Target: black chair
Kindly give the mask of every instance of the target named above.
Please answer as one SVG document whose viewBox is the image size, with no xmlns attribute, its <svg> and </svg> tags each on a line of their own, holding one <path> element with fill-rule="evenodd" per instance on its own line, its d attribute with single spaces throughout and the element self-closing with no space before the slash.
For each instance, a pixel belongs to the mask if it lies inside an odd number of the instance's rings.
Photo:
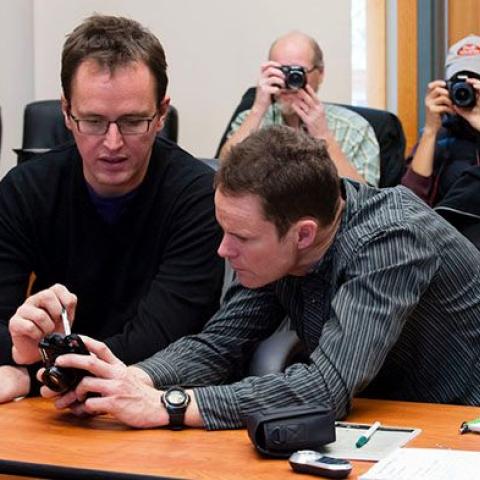
<svg viewBox="0 0 480 480">
<path fill-rule="evenodd" d="M 394 186 L 399 184 L 405 169 L 404 155 L 406 142 L 402 126 L 397 116 L 391 112 L 370 108 L 347 105 L 339 105 L 353 111 L 359 114 L 363 117 L 372 125 L 380 147 L 380 176 L 379 187 L 385 187 Z M 239 104 L 235 110 L 223 134 L 215 156 L 218 157 L 221 149 L 227 138 L 230 124 L 240 112 L 250 109 L 253 104 L 255 97 L 255 87 L 251 87 L 244 94 Z"/>
<path fill-rule="evenodd" d="M 43 100 L 33 102 L 26 105 L 24 112 L 23 137 L 22 149 L 14 149 L 18 157 L 18 163 L 27 160 L 33 155 L 74 140 L 71 132 L 66 128 L 61 108 L 60 100 Z M 174 142 L 178 141 L 178 113 L 175 107 L 170 106 L 165 122 L 165 126 L 158 135 Z"/>
</svg>

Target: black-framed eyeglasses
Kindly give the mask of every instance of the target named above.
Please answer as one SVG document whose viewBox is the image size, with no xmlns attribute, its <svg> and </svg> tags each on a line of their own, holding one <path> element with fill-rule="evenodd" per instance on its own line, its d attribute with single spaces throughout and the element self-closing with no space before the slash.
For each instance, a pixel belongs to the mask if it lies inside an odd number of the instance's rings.
<svg viewBox="0 0 480 480">
<path fill-rule="evenodd" d="M 135 135 L 144 134 L 148 132 L 151 123 L 159 113 L 155 112 L 151 117 L 122 117 L 112 121 L 101 118 L 89 118 L 81 119 L 76 117 L 69 111 L 69 115 L 76 124 L 79 132 L 88 135 L 105 135 L 108 131 L 110 124 L 115 123 L 122 135 Z"/>
</svg>

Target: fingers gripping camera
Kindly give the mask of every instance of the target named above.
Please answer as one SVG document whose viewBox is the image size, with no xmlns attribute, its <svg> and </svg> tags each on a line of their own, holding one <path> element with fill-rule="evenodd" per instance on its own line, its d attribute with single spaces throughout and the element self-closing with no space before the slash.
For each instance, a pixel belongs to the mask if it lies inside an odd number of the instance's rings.
<svg viewBox="0 0 480 480">
<path fill-rule="evenodd" d="M 43 338 L 39 344 L 40 351 L 44 364 L 45 370 L 42 376 L 42 380 L 45 385 L 52 390 L 59 393 L 64 393 L 75 388 L 84 376 L 89 373 L 84 370 L 69 368 L 62 368 L 55 365 L 55 361 L 58 356 L 69 353 L 89 355 L 89 352 L 81 339 L 77 334 L 63 335 L 58 333 L 54 333 Z"/>
</svg>

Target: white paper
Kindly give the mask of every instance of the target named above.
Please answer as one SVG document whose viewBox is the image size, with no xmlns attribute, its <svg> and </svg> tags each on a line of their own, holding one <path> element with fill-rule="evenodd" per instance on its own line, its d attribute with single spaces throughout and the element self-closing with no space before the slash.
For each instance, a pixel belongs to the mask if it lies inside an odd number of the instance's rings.
<svg viewBox="0 0 480 480">
<path fill-rule="evenodd" d="M 403 446 L 410 440 L 420 433 L 421 429 L 382 425 L 371 437 L 367 443 L 361 448 L 356 448 L 356 443 L 360 435 L 364 434 L 372 425 L 346 422 L 336 422 L 336 441 L 319 448 L 318 451 L 328 456 L 353 460 L 358 460 L 377 461 L 387 456 L 398 448 Z"/>
<path fill-rule="evenodd" d="M 387 457 L 380 461 L 367 472 L 359 477 L 359 480 L 471 480 L 480 478 L 480 452 L 439 449 L 415 448 L 400 448 Z"/>
</svg>

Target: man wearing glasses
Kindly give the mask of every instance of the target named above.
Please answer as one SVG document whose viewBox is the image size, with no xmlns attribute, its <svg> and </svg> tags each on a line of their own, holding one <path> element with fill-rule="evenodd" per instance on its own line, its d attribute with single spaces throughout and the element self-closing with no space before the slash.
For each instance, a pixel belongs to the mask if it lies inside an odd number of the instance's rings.
<svg viewBox="0 0 480 480">
<path fill-rule="evenodd" d="M 62 108 L 67 127 L 72 131 L 75 141 L 14 168 L 0 183 L 0 366 L 0 402 L 35 391 L 36 383 L 32 375 L 40 358 L 38 344 L 44 336 L 53 332 L 65 333 L 60 320 L 64 309 L 75 332 L 100 337 L 127 364 L 137 362 L 160 350 L 177 338 L 200 330 L 207 319 L 217 310 L 223 277 L 223 263 L 215 253 L 221 237 L 214 217 L 213 194 L 213 171 L 177 146 L 156 136 L 163 126 L 169 103 L 165 55 L 157 38 L 135 21 L 119 17 L 95 15 L 86 20 L 69 35 L 63 48 L 61 78 L 63 91 Z M 35 280 L 30 289 L 34 294 L 25 299 L 33 272 Z"/>
<path fill-rule="evenodd" d="M 252 108 L 239 113 L 230 126 L 227 140 L 220 152 L 220 158 L 224 159 L 232 146 L 238 143 L 259 128 L 276 124 L 284 124 L 294 128 L 300 128 L 308 132 L 312 137 L 325 140 L 331 157 L 335 164 L 340 176 L 347 177 L 360 182 L 367 182 L 372 185 L 378 185 L 380 174 L 379 146 L 373 129 L 365 119 L 356 113 L 341 106 L 323 103 L 317 95 L 324 78 L 324 62 L 322 50 L 314 39 L 300 32 L 291 32 L 276 40 L 270 48 L 268 61 L 261 65 L 260 74 L 256 89 L 255 99 Z"/>
</svg>

